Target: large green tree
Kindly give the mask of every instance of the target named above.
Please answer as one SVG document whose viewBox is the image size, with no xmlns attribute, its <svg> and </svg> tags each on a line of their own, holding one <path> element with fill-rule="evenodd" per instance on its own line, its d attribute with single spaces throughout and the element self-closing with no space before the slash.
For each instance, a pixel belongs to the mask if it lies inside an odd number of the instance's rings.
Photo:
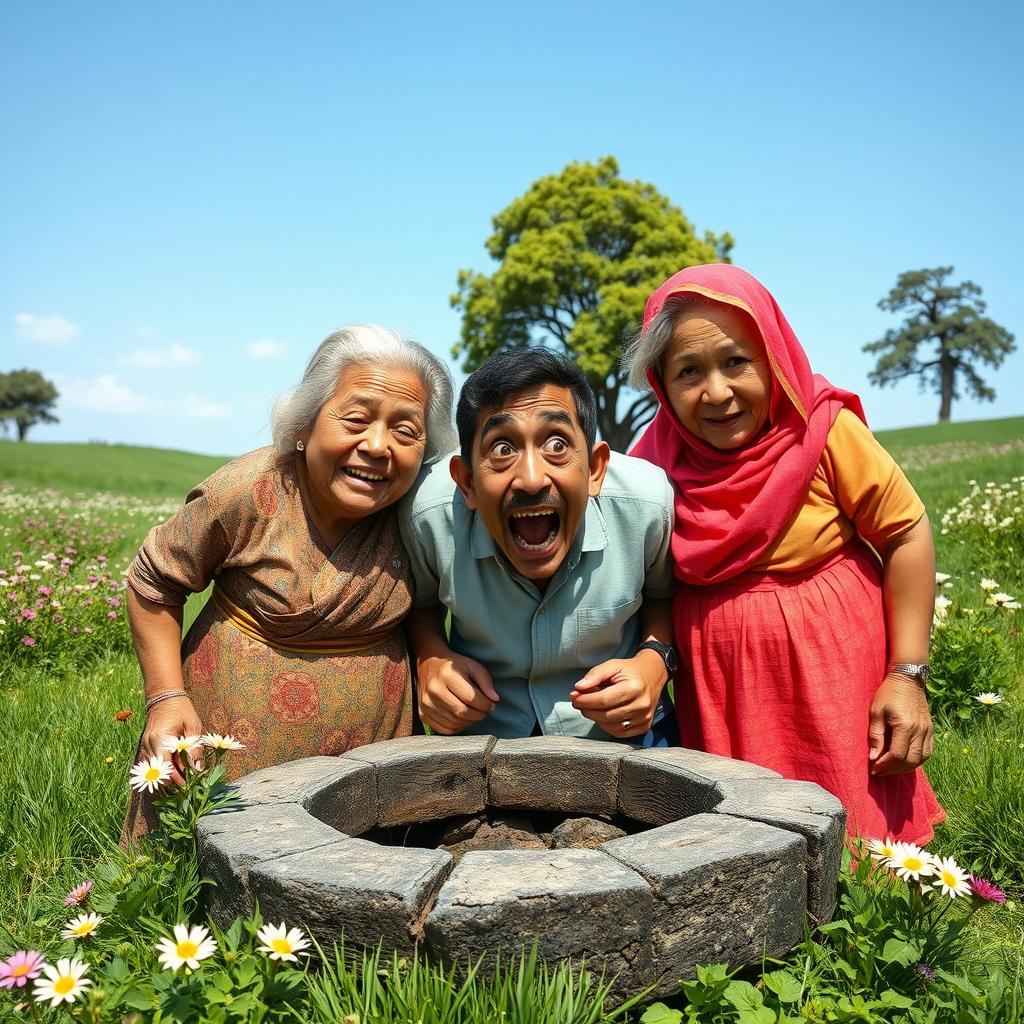
<svg viewBox="0 0 1024 1024">
<path fill-rule="evenodd" d="M 38 422 L 56 423 L 58 419 L 51 412 L 59 396 L 56 387 L 37 371 L 22 369 L 0 374 L 0 419 L 3 423 L 5 432 L 8 423 L 13 422 L 16 427 L 19 441 L 23 441 L 29 429 Z"/>
<path fill-rule="evenodd" d="M 864 352 L 881 353 L 874 370 L 869 373 L 870 382 L 882 386 L 895 383 L 907 377 L 918 376 L 920 389 L 936 391 L 940 396 L 939 422 L 949 422 L 953 400 L 962 397 L 962 389 L 977 399 L 992 401 L 996 393 L 982 378 L 973 364 L 980 362 L 996 369 L 1015 348 L 1014 335 L 983 314 L 987 306 L 980 298 L 982 289 L 968 280 L 958 284 L 947 283 L 954 267 L 939 267 L 902 273 L 892 291 L 877 304 L 885 311 L 907 314 L 899 328 L 889 330 L 882 339 L 864 346 Z M 934 343 L 935 349 L 921 353 L 921 346 Z"/>
<path fill-rule="evenodd" d="M 574 357 L 596 393 L 601 434 L 615 450 L 625 450 L 636 431 L 652 418 L 655 402 L 651 394 L 630 392 L 619 364 L 624 338 L 640 323 L 647 295 L 674 272 L 686 266 L 726 260 L 733 243 L 730 234 L 698 236 L 683 212 L 648 183 L 622 180 L 616 160 L 610 156 L 593 163 L 573 163 L 557 174 L 543 177 L 492 219 L 494 231 L 485 245 L 498 266 L 490 275 L 461 270 L 451 304 L 463 313 L 460 341 L 452 349 L 466 371 L 473 371 L 498 349 L 545 344 Z"/>
</svg>

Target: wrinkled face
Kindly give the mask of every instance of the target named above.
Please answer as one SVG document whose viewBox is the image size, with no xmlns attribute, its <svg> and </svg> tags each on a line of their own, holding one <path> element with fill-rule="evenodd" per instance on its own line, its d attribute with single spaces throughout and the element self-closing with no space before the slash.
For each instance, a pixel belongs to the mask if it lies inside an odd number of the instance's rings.
<svg viewBox="0 0 1024 1024">
<path fill-rule="evenodd" d="M 685 428 L 717 449 L 737 450 L 755 439 L 768 422 L 772 377 L 765 350 L 755 327 L 740 311 L 726 305 L 717 304 L 691 309 L 681 314 L 660 365 L 664 390 L 673 410 Z"/>
<path fill-rule="evenodd" d="M 472 466 L 456 455 L 450 467 L 469 508 L 475 509 L 501 552 L 521 575 L 542 586 L 557 572 L 583 523 L 589 498 L 599 495 L 609 456 L 608 445 L 598 441 L 588 457 L 586 438 L 579 422 L 574 399 L 568 388 L 547 384 L 516 394 L 502 407 L 481 410 L 473 445 Z"/>
<path fill-rule="evenodd" d="M 304 436 L 306 479 L 310 499 L 319 514 L 328 522 L 343 523 L 362 519 L 397 501 L 411 488 L 420 468 L 425 447 L 427 397 L 421 377 L 409 369 L 368 364 L 350 366 L 341 374 L 334 396 L 320 409 L 310 431 Z"/>
</svg>

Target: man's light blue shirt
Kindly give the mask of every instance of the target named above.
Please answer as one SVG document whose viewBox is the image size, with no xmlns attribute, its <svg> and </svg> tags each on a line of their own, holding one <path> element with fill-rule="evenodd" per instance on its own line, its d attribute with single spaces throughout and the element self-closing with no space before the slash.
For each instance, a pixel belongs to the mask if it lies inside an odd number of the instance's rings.
<svg viewBox="0 0 1024 1024">
<path fill-rule="evenodd" d="M 563 563 L 543 594 L 508 563 L 477 514 L 469 509 L 450 476 L 447 458 L 424 469 L 409 495 L 403 499 L 399 519 L 416 586 L 415 607 L 445 606 L 451 614 L 450 648 L 482 663 L 490 672 L 501 700 L 488 717 L 465 731 L 507 738 L 531 736 L 538 724 L 544 734 L 614 739 L 572 707 L 568 694 L 590 668 L 609 659 L 633 657 L 641 639 L 641 608 L 644 598 L 667 599 L 674 589 L 669 552 L 673 521 L 672 487 L 661 469 L 647 462 L 613 452 L 599 497 L 589 499 L 584 521 Z"/>
</svg>

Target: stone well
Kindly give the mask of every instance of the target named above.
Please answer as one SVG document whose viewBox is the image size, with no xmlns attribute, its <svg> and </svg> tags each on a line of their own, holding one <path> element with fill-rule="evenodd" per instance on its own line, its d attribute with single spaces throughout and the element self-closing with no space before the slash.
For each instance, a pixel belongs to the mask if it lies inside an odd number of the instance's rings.
<svg viewBox="0 0 1024 1024">
<path fill-rule="evenodd" d="M 243 807 L 203 818 L 198 829 L 201 870 L 217 883 L 208 890 L 211 914 L 221 926 L 259 904 L 265 920 L 305 926 L 327 949 L 344 934 L 347 950 L 379 944 L 408 955 L 418 945 L 433 957 L 458 964 L 483 957 L 485 969 L 537 941 L 542 958 L 585 958 L 592 968 L 619 975 L 615 990 L 629 994 L 653 984 L 656 994 L 669 994 L 703 962 L 754 963 L 786 951 L 801 938 L 804 911 L 820 922 L 832 914 L 845 826 L 844 809 L 835 798 L 811 783 L 789 781 L 756 765 L 679 748 L 640 750 L 624 744 L 554 737 L 502 740 L 486 737 L 408 737 L 357 748 L 340 757 L 313 757 L 254 772 L 236 784 Z M 442 850 L 384 845 L 359 838 L 372 830 L 482 812 L 491 809 L 554 811 L 629 819 L 639 830 L 591 849 L 469 851 L 458 864 Z"/>
</svg>

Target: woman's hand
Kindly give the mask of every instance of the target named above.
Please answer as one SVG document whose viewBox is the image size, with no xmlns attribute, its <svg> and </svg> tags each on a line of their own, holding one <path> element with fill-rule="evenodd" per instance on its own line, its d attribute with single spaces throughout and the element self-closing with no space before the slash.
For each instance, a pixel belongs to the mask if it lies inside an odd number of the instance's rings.
<svg viewBox="0 0 1024 1024">
<path fill-rule="evenodd" d="M 881 776 L 904 773 L 915 769 L 931 756 L 933 749 L 933 726 L 923 688 L 914 679 L 897 672 L 887 674 L 876 692 L 869 713 L 869 758 L 871 774 Z"/>
<path fill-rule="evenodd" d="M 200 736 L 205 731 L 189 697 L 174 697 L 162 701 L 154 706 L 147 718 L 140 746 L 140 757 L 147 759 L 153 756 L 160 756 L 172 763 L 171 782 L 182 786 L 184 779 L 181 770 L 180 755 L 171 753 L 167 750 L 166 741 L 186 736 Z M 194 758 L 201 755 L 197 752 L 190 752 Z M 193 751 L 201 751 L 201 747 Z"/>
</svg>

